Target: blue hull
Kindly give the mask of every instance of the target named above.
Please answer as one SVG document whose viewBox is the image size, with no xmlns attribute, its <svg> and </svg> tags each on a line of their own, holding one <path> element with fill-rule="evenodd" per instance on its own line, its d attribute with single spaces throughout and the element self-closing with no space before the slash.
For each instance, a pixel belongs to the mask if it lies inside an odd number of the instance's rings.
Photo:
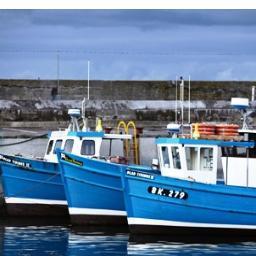
<svg viewBox="0 0 256 256">
<path fill-rule="evenodd" d="M 200 231 L 208 233 L 211 232 L 223 232 L 230 231 L 241 234 L 241 230 L 256 233 L 256 189 L 250 188 L 220 185 L 212 185 L 182 180 L 156 175 L 143 175 L 143 173 L 131 170 L 127 170 L 122 174 L 123 185 L 125 190 L 124 195 L 129 227 L 133 233 L 154 233 L 163 234 L 167 233 L 188 232 L 192 233 Z"/>
<path fill-rule="evenodd" d="M 81 158 L 81 157 L 66 153 L 60 153 L 58 155 L 68 204 L 72 224 L 84 225 L 87 224 L 105 224 L 103 225 L 127 224 L 126 215 L 123 196 L 123 192 L 121 178 L 121 170 L 125 170 L 126 166 L 93 159 Z"/>
<path fill-rule="evenodd" d="M 68 215 L 67 204 L 65 196 L 64 188 L 58 166 L 58 164 L 38 160 L 28 159 L 12 156 L 5 156 L 1 155 L 1 159 L 0 163 L 2 174 L 3 193 L 4 195 L 7 212 L 8 216 L 64 216 Z"/>
</svg>

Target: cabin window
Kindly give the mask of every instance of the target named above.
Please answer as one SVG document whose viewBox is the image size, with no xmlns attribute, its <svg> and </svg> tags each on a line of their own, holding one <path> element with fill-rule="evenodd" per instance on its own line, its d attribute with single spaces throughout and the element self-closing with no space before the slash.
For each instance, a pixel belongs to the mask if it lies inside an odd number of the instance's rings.
<svg viewBox="0 0 256 256">
<path fill-rule="evenodd" d="M 170 167 L 170 163 L 169 156 L 168 147 L 164 146 L 162 148 L 161 146 L 162 157 L 163 163 L 163 167 L 169 168 Z"/>
<path fill-rule="evenodd" d="M 62 140 L 57 140 L 54 147 L 54 154 L 56 154 L 56 149 L 61 148 L 62 142 Z"/>
<path fill-rule="evenodd" d="M 181 164 L 179 151 L 178 147 L 171 147 L 172 156 L 173 164 L 173 168 L 176 169 L 181 169 Z"/>
<path fill-rule="evenodd" d="M 124 142 L 120 139 L 103 139 L 100 148 L 100 156 L 104 156 L 108 157 L 109 156 L 124 156 Z"/>
<path fill-rule="evenodd" d="M 213 148 L 200 148 L 200 170 L 206 170 L 210 171 L 213 170 Z"/>
<path fill-rule="evenodd" d="M 72 152 L 73 144 L 74 144 L 74 140 L 72 139 L 67 139 L 64 146 L 64 151 L 68 152 Z"/>
<path fill-rule="evenodd" d="M 246 157 L 247 155 L 247 148 L 243 147 L 237 147 L 237 156 L 240 157 Z"/>
<path fill-rule="evenodd" d="M 227 157 L 246 157 L 247 155 L 247 148 L 243 147 L 223 147 L 222 150 L 222 156 Z"/>
<path fill-rule="evenodd" d="M 234 154 L 234 152 L 235 148 L 227 147 L 223 147 L 221 148 L 222 154 L 222 156 L 227 157 L 235 155 Z"/>
<path fill-rule="evenodd" d="M 249 157 L 252 158 L 256 158 L 256 148 L 249 148 Z"/>
<path fill-rule="evenodd" d="M 82 143 L 81 151 L 81 155 L 95 155 L 95 141 L 93 140 L 84 140 Z"/>
<path fill-rule="evenodd" d="M 50 154 L 51 150 L 52 152 L 53 142 L 55 141 L 51 140 L 50 139 L 48 146 L 46 155 L 47 153 L 47 155 Z"/>
<path fill-rule="evenodd" d="M 190 170 L 197 170 L 199 169 L 198 162 L 198 156 L 199 148 L 195 147 L 185 147 L 186 160 L 187 164 L 187 169 Z"/>
</svg>

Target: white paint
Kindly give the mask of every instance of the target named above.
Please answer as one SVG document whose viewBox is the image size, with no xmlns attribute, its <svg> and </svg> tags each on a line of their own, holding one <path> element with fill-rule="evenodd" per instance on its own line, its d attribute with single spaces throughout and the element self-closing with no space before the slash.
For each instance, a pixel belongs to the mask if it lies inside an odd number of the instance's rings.
<svg viewBox="0 0 256 256">
<path fill-rule="evenodd" d="M 180 144 L 171 144 L 163 143 L 157 145 L 158 152 L 160 157 L 160 165 L 161 175 L 173 178 L 177 178 L 181 179 L 188 180 L 210 184 L 216 184 L 217 180 L 217 165 L 218 147 L 215 145 L 188 145 L 184 146 Z M 185 149 L 190 147 L 199 149 L 196 155 L 190 160 L 196 162 L 195 169 L 189 171 L 188 167 Z M 212 168 L 204 168 L 204 162 L 205 160 L 204 155 L 200 154 L 202 150 L 207 148 L 208 149 L 212 149 L 213 153 L 211 161 Z M 179 156 L 181 165 L 181 169 L 176 169 L 174 163 L 174 158 L 172 154 L 172 147 L 178 147 Z M 164 165 L 163 157 L 161 151 L 161 147 L 168 147 L 168 153 L 169 157 L 170 165 Z"/>
<path fill-rule="evenodd" d="M 247 186 L 252 187 L 256 187 L 256 160 L 255 158 L 237 157 L 222 157 L 222 163 L 224 175 L 224 178 L 226 185 L 242 186 L 247 187 Z"/>
<path fill-rule="evenodd" d="M 57 205 L 67 205 L 67 201 L 65 200 L 56 200 L 42 199 L 24 198 L 23 198 L 5 197 L 5 202 L 8 204 L 40 204 Z"/>
<path fill-rule="evenodd" d="M 69 207 L 69 211 L 70 215 L 100 215 L 117 216 L 127 216 L 126 211 L 113 210 L 105 209 L 99 209 L 87 208 L 83 208 Z"/>
<path fill-rule="evenodd" d="M 222 228 L 229 229 L 227 228 L 236 229 L 256 229 L 256 225 L 245 225 L 229 224 L 225 224 L 205 223 L 188 222 L 174 221 L 170 221 L 153 219 L 135 218 L 128 218 L 128 224 L 131 225 L 146 225 L 159 226 L 178 227 L 184 227 L 203 228 Z"/>
<path fill-rule="evenodd" d="M 109 139 L 132 139 L 132 135 L 128 134 L 104 134 L 104 138 Z"/>
<path fill-rule="evenodd" d="M 49 162 L 57 163 L 58 161 L 57 156 L 54 151 L 55 144 L 57 140 L 62 140 L 61 150 L 62 149 L 64 148 L 65 140 L 66 139 L 68 139 L 67 134 L 68 134 L 68 130 L 63 130 L 65 131 L 52 131 L 50 136 L 46 150 L 44 157 L 45 160 Z M 52 140 L 54 140 L 54 142 L 51 150 L 48 155 L 47 153 L 47 150 L 49 146 L 49 142 Z"/>
<path fill-rule="evenodd" d="M 231 106 L 236 107 L 242 108 L 240 107 L 248 108 L 249 106 L 249 99 L 247 98 L 232 98 L 231 101 Z"/>
</svg>

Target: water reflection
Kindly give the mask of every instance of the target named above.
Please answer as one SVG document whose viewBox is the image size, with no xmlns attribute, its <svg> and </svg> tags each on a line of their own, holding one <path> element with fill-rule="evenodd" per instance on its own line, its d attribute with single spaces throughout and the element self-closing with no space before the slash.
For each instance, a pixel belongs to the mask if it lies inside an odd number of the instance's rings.
<svg viewBox="0 0 256 256">
<path fill-rule="evenodd" d="M 128 255 L 164 255 L 162 256 L 169 255 L 214 255 L 256 255 L 256 237 L 252 236 L 239 236 L 230 234 L 225 236 L 220 234 L 218 235 L 200 235 L 200 232 L 193 235 L 152 236 L 144 235 L 145 236 L 134 235 L 130 235 L 128 244 L 127 245 L 127 249 Z"/>
<path fill-rule="evenodd" d="M 3 246 L 1 255 L 8 256 L 29 256 L 48 255 L 52 255 L 56 256 L 60 255 L 62 256 L 66 254 L 68 243 L 68 229 L 63 227 L 55 227 L 49 226 L 40 227 L 36 226 L 22 227 L 4 227 L 3 230 L 4 234 L 3 239 Z"/>
<path fill-rule="evenodd" d="M 24 227 L 18 226 L 0 226 L 0 227 L 0 255 L 9 256 L 36 256 L 44 255 L 57 256 L 61 255 L 69 256 L 92 255 L 150 255 L 154 256 L 161 255 L 203 255 L 207 254 L 212 255 L 256 255 L 256 242 L 249 242 L 249 239 L 245 242 L 232 240 L 222 237 L 208 242 L 198 235 L 197 240 L 190 240 L 178 241 L 178 239 L 167 237 L 172 241 L 162 240 L 159 236 L 155 242 L 156 237 L 146 241 L 144 235 L 136 240 L 127 234 L 127 229 L 120 227 L 114 229 L 107 227 L 91 227 L 80 229 L 61 226 L 28 226 Z"/>
<path fill-rule="evenodd" d="M 140 255 L 155 255 L 153 256 L 159 255 L 163 256 L 168 255 L 208 255 L 206 254 L 213 255 L 256 255 L 256 243 L 254 242 L 233 243 L 207 244 L 188 244 L 173 242 L 158 242 L 156 243 L 150 243 L 142 244 L 132 243 L 128 243 L 128 247 L 127 250 L 129 255 L 139 256 Z"/>
<path fill-rule="evenodd" d="M 68 247 L 67 254 L 68 256 L 91 255 L 127 255 L 127 250 L 128 234 L 126 233 L 127 229 L 119 228 L 115 228 L 115 229 L 107 227 L 89 227 L 85 229 L 72 229 L 69 235 Z"/>
<path fill-rule="evenodd" d="M 67 255 L 65 256 L 96 255 L 127 255 L 127 250 L 128 234 L 123 231 L 123 229 L 108 229 L 102 228 L 98 229 L 93 227 L 85 229 L 73 229 L 61 226 L 29 226 L 25 227 L 15 226 L 0 226 L 0 255 L 7 256 L 36 256 L 41 255 L 60 256 Z"/>
</svg>

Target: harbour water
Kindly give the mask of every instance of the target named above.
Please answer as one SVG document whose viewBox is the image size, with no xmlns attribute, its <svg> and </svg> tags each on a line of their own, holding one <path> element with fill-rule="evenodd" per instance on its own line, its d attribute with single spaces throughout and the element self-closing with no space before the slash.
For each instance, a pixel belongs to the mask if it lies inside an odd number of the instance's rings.
<svg viewBox="0 0 256 256">
<path fill-rule="evenodd" d="M 108 228 L 99 230 L 93 227 L 89 230 L 76 230 L 70 227 L 64 226 L 16 226 L 2 225 L 0 228 L 0 245 L 2 245 L 0 255 L 7 256 L 34 256 L 43 255 L 56 256 L 103 255 L 193 255 L 256 255 L 256 242 L 250 241 L 245 241 L 227 242 L 225 238 L 217 243 L 215 242 L 204 242 L 200 243 L 200 236 L 197 242 L 167 241 L 141 242 L 131 241 L 131 237 L 127 231 L 118 230 L 118 231 Z"/>
</svg>

